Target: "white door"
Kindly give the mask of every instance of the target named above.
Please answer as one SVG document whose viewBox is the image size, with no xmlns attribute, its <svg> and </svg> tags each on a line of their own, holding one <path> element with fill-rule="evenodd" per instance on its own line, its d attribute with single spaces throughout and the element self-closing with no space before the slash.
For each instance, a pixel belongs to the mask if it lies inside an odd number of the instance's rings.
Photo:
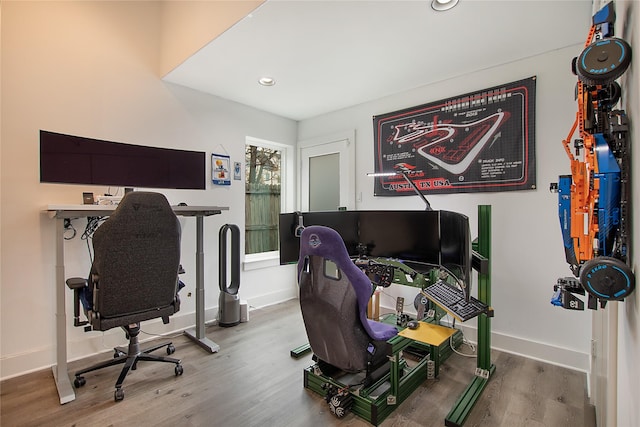
<svg viewBox="0 0 640 427">
<path fill-rule="evenodd" d="M 354 132 L 345 132 L 300 142 L 298 145 L 300 170 L 300 211 L 329 211 L 341 208 L 350 209 L 355 209 L 355 175 Z"/>
</svg>

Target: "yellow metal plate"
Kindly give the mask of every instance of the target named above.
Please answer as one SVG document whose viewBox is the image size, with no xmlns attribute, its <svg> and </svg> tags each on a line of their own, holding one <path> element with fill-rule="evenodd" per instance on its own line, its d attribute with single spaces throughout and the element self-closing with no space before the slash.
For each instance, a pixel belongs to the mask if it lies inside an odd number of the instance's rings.
<svg viewBox="0 0 640 427">
<path fill-rule="evenodd" d="M 456 331 L 456 329 L 446 327 L 423 322 L 418 322 L 420 326 L 416 329 L 412 329 L 406 328 L 398 333 L 399 335 L 417 341 L 427 344 L 438 346 L 450 338 Z"/>
</svg>

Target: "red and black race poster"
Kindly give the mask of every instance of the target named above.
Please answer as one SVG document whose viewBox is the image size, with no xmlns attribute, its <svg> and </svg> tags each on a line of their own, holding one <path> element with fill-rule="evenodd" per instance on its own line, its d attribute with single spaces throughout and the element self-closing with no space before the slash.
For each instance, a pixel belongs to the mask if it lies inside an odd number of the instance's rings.
<svg viewBox="0 0 640 427">
<path fill-rule="evenodd" d="M 530 78 L 427 104 L 373 117 L 375 145 L 375 172 L 391 175 L 375 177 L 374 196 L 415 195 L 408 178 L 425 194 L 527 190 L 536 189 L 535 160 L 535 90 L 536 76 Z"/>
</svg>

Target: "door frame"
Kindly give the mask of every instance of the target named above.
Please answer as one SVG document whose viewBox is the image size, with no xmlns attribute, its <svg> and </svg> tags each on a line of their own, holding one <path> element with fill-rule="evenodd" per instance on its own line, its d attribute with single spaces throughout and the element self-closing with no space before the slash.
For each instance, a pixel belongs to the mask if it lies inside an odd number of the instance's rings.
<svg viewBox="0 0 640 427">
<path fill-rule="evenodd" d="M 340 161 L 339 167 L 340 171 L 340 206 L 345 207 L 349 210 L 355 209 L 355 130 L 348 130 L 304 140 L 297 143 L 297 153 L 298 169 L 300 176 L 298 183 L 298 196 L 297 209 L 303 211 L 308 211 L 309 204 L 308 189 L 308 176 L 303 172 L 305 163 L 309 157 L 303 156 L 303 151 L 311 148 L 315 149 L 314 155 L 318 156 L 322 155 L 338 153 Z M 306 169 L 308 171 L 308 165 Z"/>
</svg>

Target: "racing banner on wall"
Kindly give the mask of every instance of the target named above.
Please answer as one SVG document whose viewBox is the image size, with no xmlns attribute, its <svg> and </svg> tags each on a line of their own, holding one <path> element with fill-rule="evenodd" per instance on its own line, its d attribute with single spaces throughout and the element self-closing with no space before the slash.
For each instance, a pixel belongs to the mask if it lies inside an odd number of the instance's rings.
<svg viewBox="0 0 640 427">
<path fill-rule="evenodd" d="M 409 179 L 425 194 L 527 190 L 536 189 L 535 160 L 535 100 L 536 76 L 530 78 L 423 105 L 373 117 L 375 146 L 375 173 L 397 173 L 396 175 L 375 177 L 374 196 L 405 195 L 415 195 L 414 190 L 404 177 Z"/>
</svg>

